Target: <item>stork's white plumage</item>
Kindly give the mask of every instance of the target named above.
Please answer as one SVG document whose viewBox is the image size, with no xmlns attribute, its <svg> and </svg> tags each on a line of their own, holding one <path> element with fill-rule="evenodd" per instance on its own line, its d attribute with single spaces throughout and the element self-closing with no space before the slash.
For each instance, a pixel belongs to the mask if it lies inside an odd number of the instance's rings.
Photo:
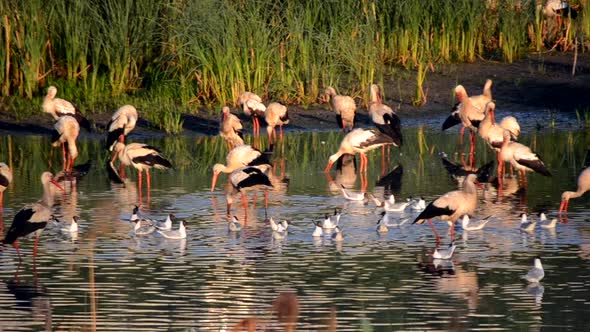
<svg viewBox="0 0 590 332">
<path fill-rule="evenodd" d="M 265 114 L 265 120 L 267 123 L 267 129 L 268 141 L 272 142 L 274 136 L 274 141 L 277 141 L 275 126 L 279 125 L 280 131 L 280 139 L 283 140 L 283 131 L 282 126 L 289 123 L 288 111 L 286 106 L 276 102 L 273 102 L 267 106 Z"/>
<path fill-rule="evenodd" d="M 356 104 L 353 98 L 349 96 L 337 94 L 333 87 L 327 87 L 325 90 L 325 95 L 330 103 L 332 109 L 336 114 L 338 126 L 344 130 L 351 130 L 354 126 L 356 108 Z"/>
<path fill-rule="evenodd" d="M 75 160 L 78 155 L 78 150 L 76 144 L 76 140 L 79 134 L 80 130 L 79 124 L 74 117 L 67 115 L 59 118 L 57 122 L 54 125 L 54 130 L 52 133 L 52 146 L 56 147 L 60 145 L 62 146 L 64 165 L 64 171 L 71 171 Z M 66 155 L 66 145 L 67 147 L 67 158 Z"/>
<path fill-rule="evenodd" d="M 571 191 L 566 191 L 562 193 L 562 199 L 559 210 L 559 213 L 565 212 L 566 214 L 569 204 L 569 200 L 572 198 L 577 198 L 581 196 L 586 192 L 590 190 L 590 167 L 582 171 L 579 176 L 577 182 L 577 189 L 575 192 Z"/>
<path fill-rule="evenodd" d="M 221 121 L 219 134 L 226 140 L 229 149 L 244 144 L 243 136 L 241 132 L 243 128 L 242 124 L 239 118 L 235 115 L 230 112 L 230 108 L 225 105 L 222 109 L 222 117 Z"/>
<path fill-rule="evenodd" d="M 237 169 L 232 172 L 229 177 L 229 180 L 233 190 L 226 194 L 227 204 L 227 212 L 230 213 L 231 205 L 233 202 L 232 196 L 237 193 L 241 193 L 244 206 L 246 208 L 246 197 L 245 195 L 246 191 L 255 190 L 263 190 L 265 197 L 265 206 L 267 205 L 268 199 L 268 190 L 272 189 L 273 187 L 269 177 L 266 173 L 270 169 L 270 165 L 266 165 L 249 166 Z"/>
<path fill-rule="evenodd" d="M 338 152 L 330 156 L 328 164 L 324 172 L 328 172 L 333 164 L 342 154 L 353 154 L 360 153 L 361 157 L 361 163 L 360 172 L 366 172 L 367 168 L 368 160 L 365 154 L 367 152 L 385 145 L 391 145 L 398 146 L 392 138 L 375 129 L 363 129 L 359 128 L 352 131 L 345 136 L 342 141 Z"/>
<path fill-rule="evenodd" d="M 382 96 L 380 87 L 376 84 L 372 84 L 370 88 L 371 94 L 371 99 L 368 110 L 372 120 L 376 127 L 383 133 L 391 137 L 399 147 L 403 144 L 403 137 L 401 131 L 401 122 L 399 118 L 392 108 L 382 102 Z"/>
<path fill-rule="evenodd" d="M 551 176 L 551 175 L 541 158 L 528 147 L 520 143 L 510 141 L 511 135 L 509 131 L 505 130 L 503 134 L 503 142 L 500 151 L 500 157 L 503 162 L 509 162 L 519 172 L 521 180 L 526 183 L 526 172 L 531 172 L 533 171 L 545 176 Z M 500 167 L 502 167 L 502 163 L 499 163 Z"/>
<path fill-rule="evenodd" d="M 124 105 L 117 110 L 112 116 L 110 121 L 107 126 L 108 133 L 106 147 L 112 149 L 114 143 L 118 140 L 122 143 L 124 143 L 124 139 L 135 127 L 136 123 L 138 119 L 138 113 L 135 107 L 131 105 Z"/>
<path fill-rule="evenodd" d="M 0 162 L 0 213 L 1 213 L 3 202 L 3 193 L 11 182 L 12 182 L 13 177 L 12 172 L 8 165 L 2 162 Z"/>
<path fill-rule="evenodd" d="M 215 164 L 213 167 L 213 174 L 211 192 L 215 189 L 217 179 L 220 173 L 230 173 L 239 168 L 248 166 L 265 165 L 271 165 L 267 155 L 259 150 L 249 145 L 238 145 L 229 152 L 226 157 L 226 165 L 220 164 Z"/>
<path fill-rule="evenodd" d="M 252 118 L 254 135 L 258 136 L 260 132 L 260 126 L 259 119 L 264 118 L 265 116 L 266 106 L 262 103 L 262 99 L 257 95 L 251 92 L 245 92 L 239 97 L 238 102 L 242 107 L 244 114 Z"/>
<path fill-rule="evenodd" d="M 145 169 L 147 175 L 147 179 L 148 193 L 151 186 L 151 180 L 149 171 L 151 168 L 162 169 L 167 169 L 172 168 L 172 164 L 162 156 L 160 150 L 147 144 L 133 143 L 126 145 L 117 141 L 114 146 L 115 153 L 112 160 L 118 156 L 120 161 L 127 166 L 132 166 L 138 170 L 138 182 L 140 189 L 142 185 L 142 173 Z"/>
<path fill-rule="evenodd" d="M 81 126 L 90 131 L 90 125 L 89 121 L 80 114 L 72 103 L 66 100 L 60 98 L 56 98 L 57 90 L 56 86 L 50 86 L 44 99 L 42 106 L 44 112 L 49 113 L 56 120 L 63 116 L 68 115 L 74 117 L 79 124 Z"/>
</svg>

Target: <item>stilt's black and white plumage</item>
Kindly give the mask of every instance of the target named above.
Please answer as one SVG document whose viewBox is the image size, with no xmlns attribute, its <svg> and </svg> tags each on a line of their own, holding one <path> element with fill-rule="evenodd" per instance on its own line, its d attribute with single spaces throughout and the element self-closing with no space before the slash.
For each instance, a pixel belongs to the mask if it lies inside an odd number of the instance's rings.
<svg viewBox="0 0 590 332">
<path fill-rule="evenodd" d="M 10 227 L 7 232 L 5 237 L 2 241 L 3 244 L 11 244 L 15 247 L 20 259 L 20 253 L 18 247 L 18 239 L 33 233 L 35 234 L 35 242 L 33 254 L 36 256 L 36 250 L 39 237 L 42 231 L 46 226 L 48 221 L 52 219 L 51 208 L 53 204 L 53 198 L 49 187 L 52 183 L 62 190 L 64 189 L 53 179 L 51 172 L 44 172 L 41 177 L 44 192 L 43 197 L 40 201 L 26 206 L 17 212 Z"/>
<path fill-rule="evenodd" d="M 137 111 L 135 107 L 131 105 L 125 105 L 121 107 L 113 114 L 111 119 L 107 126 L 108 133 L 106 145 L 107 149 L 112 149 L 115 142 L 118 140 L 122 143 L 124 143 L 124 139 L 135 127 L 136 123 L 138 119 L 138 115 Z"/>
<path fill-rule="evenodd" d="M 370 89 L 371 91 L 371 100 L 369 106 L 369 112 L 373 122 L 379 131 L 391 137 L 399 147 L 403 144 L 403 137 L 401 131 L 401 122 L 399 118 L 392 108 L 387 105 L 382 103 L 382 98 L 379 85 L 373 84 Z"/>
<path fill-rule="evenodd" d="M 74 117 L 81 127 L 85 128 L 86 130 L 91 131 L 91 124 L 85 117 L 81 115 L 72 103 L 66 100 L 60 98 L 56 98 L 57 90 L 56 86 L 49 86 L 47 94 L 42 105 L 44 112 L 51 114 L 55 121 L 61 117 L 67 115 Z"/>
</svg>

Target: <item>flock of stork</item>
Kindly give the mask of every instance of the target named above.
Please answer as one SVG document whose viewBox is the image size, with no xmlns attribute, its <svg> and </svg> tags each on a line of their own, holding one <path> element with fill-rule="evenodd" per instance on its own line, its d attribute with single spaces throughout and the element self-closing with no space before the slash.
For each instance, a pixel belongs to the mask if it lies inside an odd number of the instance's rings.
<svg viewBox="0 0 590 332">
<path fill-rule="evenodd" d="M 275 102 L 265 106 L 259 96 L 250 92 L 245 92 L 238 99 L 245 115 L 252 118 L 254 137 L 260 136 L 260 122 L 265 121 L 270 148 L 264 152 L 244 143 L 241 120 L 227 107 L 223 107 L 219 134 L 226 140 L 229 151 L 226 158 L 226 164 L 214 164 L 211 191 L 215 190 L 217 179 L 221 173 L 227 173 L 230 187 L 226 195 L 228 217 L 230 214 L 234 196 L 240 192 L 245 208 L 247 204 L 246 192 L 251 191 L 264 191 L 265 208 L 268 204 L 268 192 L 277 184 L 271 175 L 272 165 L 268 156 L 272 153 L 273 143 L 277 141 L 276 126 L 280 128 L 279 141 L 283 139 L 283 126 L 289 123 L 287 107 Z M 527 186 L 526 172 L 536 172 L 546 176 L 552 176 L 543 162 L 529 147 L 516 142 L 521 131 L 516 119 L 509 115 L 496 124 L 495 107 L 491 92 L 492 80 L 487 80 L 481 95 L 469 96 L 463 86 L 459 85 L 454 89 L 458 100 L 451 114 L 443 124 L 443 130 L 462 123 L 461 142 L 466 127 L 470 132 L 470 160 L 472 165 L 477 134 L 497 153 L 498 169 L 498 180 L 501 184 L 505 174 L 504 162 L 508 162 L 512 173 L 513 169 L 517 169 L 520 185 Z M 53 116 L 55 123 L 52 138 L 52 146 L 62 146 L 63 162 L 63 171 L 55 177 L 49 172 L 43 173 L 41 179 L 44 190 L 43 198 L 39 202 L 24 207 L 16 214 L 2 244 L 13 244 L 20 258 L 17 239 L 32 233 L 36 234 L 33 252 L 35 256 L 40 233 L 49 221 L 53 220 L 52 211 L 54 186 L 63 191 L 63 183 L 76 174 L 74 163 L 78 153 L 76 142 L 81 126 L 90 130 L 90 124 L 70 102 L 56 97 L 57 89 L 51 86 L 43 102 L 43 110 Z M 355 128 L 356 103 L 352 97 L 337 94 L 331 86 L 326 89 L 323 100 L 329 102 L 336 115 L 338 126 L 346 132 L 337 152 L 331 155 L 324 171 L 328 174 L 333 164 L 343 156 L 361 154 L 360 173 L 366 175 L 368 164 L 366 153 L 377 148 L 402 145 L 401 121 L 392 108 L 383 103 L 380 87 L 374 84 L 370 88 L 371 96 L 368 111 L 375 128 Z M 150 168 L 167 169 L 173 167 L 157 148 L 141 143 L 124 144 L 125 137 L 133 130 L 138 119 L 137 109 L 130 105 L 125 105 L 114 113 L 109 124 L 106 148 L 114 153 L 108 162 L 112 180 L 125 178 L 123 166 L 132 166 L 138 170 L 138 185 L 141 193 L 143 170 L 147 176 L 148 196 L 150 191 Z M 481 186 L 475 173 L 468 171 L 460 190 L 448 192 L 426 205 L 423 201 L 412 202 L 421 211 L 413 222 L 419 224 L 427 221 L 431 226 L 439 243 L 440 239 L 432 222 L 434 218 L 446 221 L 450 226 L 452 241 L 454 236 L 454 223 L 461 218 L 474 213 L 478 206 L 477 186 Z M 569 199 L 581 196 L 590 189 L 590 169 L 586 169 L 579 175 L 577 192 L 567 191 L 563 193 L 559 213 L 567 213 Z M 385 209 L 379 228 L 382 232 L 386 227 L 388 214 L 395 211 L 392 202 L 378 200 L 363 188 L 360 199 L 374 202 Z M 2 193 L 12 180 L 12 173 L 6 164 L 0 162 L 0 209 L 2 205 Z M 166 227 L 156 227 L 165 236 L 174 238 L 186 236 L 185 221 L 180 221 L 178 230 L 172 230 L 169 221 Z M 240 228 L 233 217 L 229 222 L 228 228 L 235 231 Z M 118 156 L 120 164 L 118 173 L 113 164 Z M 281 224 L 272 222 L 273 230 L 282 228 Z M 326 225 L 331 221 L 327 218 L 316 227 Z M 147 224 L 137 223 L 136 229 Z M 154 227 L 155 221 L 147 221 Z M 342 238 L 336 223 L 335 227 Z"/>
</svg>

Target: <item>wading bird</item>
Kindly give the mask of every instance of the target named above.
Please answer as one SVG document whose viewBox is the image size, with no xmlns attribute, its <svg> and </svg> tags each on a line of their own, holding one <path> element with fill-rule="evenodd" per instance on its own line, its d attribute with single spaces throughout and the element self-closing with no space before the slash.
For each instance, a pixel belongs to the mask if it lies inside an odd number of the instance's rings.
<svg viewBox="0 0 590 332">
<path fill-rule="evenodd" d="M 235 115 L 230 112 L 230 108 L 225 105 L 222 109 L 222 119 L 221 119 L 219 135 L 225 139 L 229 150 L 237 146 L 244 144 L 243 136 L 242 131 L 243 127 L 241 122 L 239 118 Z"/>
<path fill-rule="evenodd" d="M 18 243 L 18 239 L 33 233 L 35 234 L 35 239 L 33 252 L 33 256 L 36 257 L 38 241 L 40 236 L 48 221 L 55 219 L 50 212 L 53 205 L 53 199 L 50 188 L 51 183 L 63 191 L 64 189 L 53 179 L 53 175 L 49 172 L 44 172 L 41 177 L 41 182 L 43 186 L 43 196 L 41 200 L 33 204 L 27 205 L 17 212 L 10 227 L 7 232 L 2 244 L 12 244 L 16 250 L 20 260 L 21 258 Z"/>
<path fill-rule="evenodd" d="M 371 98 L 369 106 L 369 113 L 373 122 L 379 131 L 389 136 L 393 139 L 399 141 L 400 147 L 403 143 L 403 139 L 401 131 L 401 122 L 399 118 L 392 108 L 382 102 L 381 88 L 376 84 L 372 84 L 370 88 L 371 94 Z"/>
<path fill-rule="evenodd" d="M 75 160 L 78 155 L 78 150 L 76 144 L 76 140 L 79 134 L 80 128 L 78 123 L 74 117 L 67 115 L 59 118 L 57 122 L 54 125 L 54 129 L 52 132 L 52 146 L 56 147 L 60 145 L 62 146 L 63 161 L 64 165 L 63 167 L 65 172 L 71 171 Z M 66 146 L 67 148 L 67 154 L 66 151 Z"/>
<path fill-rule="evenodd" d="M 503 134 L 503 142 L 501 146 L 500 153 L 501 161 L 509 162 L 516 169 L 523 184 L 527 184 L 526 172 L 531 172 L 533 171 L 545 176 L 551 176 L 551 173 L 549 172 L 541 158 L 528 147 L 519 143 L 510 141 L 511 133 L 506 129 Z M 499 163 L 499 168 L 501 168 L 503 175 L 503 162 Z"/>
<path fill-rule="evenodd" d="M 454 240 L 454 224 L 460 217 L 466 214 L 472 214 L 477 207 L 476 174 L 470 174 L 464 180 L 462 190 L 452 191 L 447 193 L 431 202 L 416 218 L 413 223 L 421 224 L 428 221 L 437 239 L 440 243 L 440 239 L 432 222 L 432 218 L 438 218 L 444 221 L 448 221 L 450 225 L 451 239 Z"/>
<path fill-rule="evenodd" d="M 231 204 L 234 202 L 232 196 L 237 193 L 241 193 L 242 197 L 242 202 L 245 209 L 247 206 L 246 191 L 263 190 L 265 199 L 265 208 L 268 204 L 268 190 L 272 189 L 273 187 L 269 177 L 266 173 L 270 170 L 270 165 L 259 165 L 257 166 L 250 166 L 237 169 L 230 174 L 229 179 L 232 186 L 232 190 L 226 194 L 227 206 L 227 213 L 230 214 L 231 208 Z"/>
<path fill-rule="evenodd" d="M 91 129 L 90 122 L 77 111 L 73 104 L 66 100 L 55 97 L 57 93 L 57 88 L 54 86 L 49 86 L 47 94 L 45 97 L 42 106 L 44 112 L 51 114 L 54 120 L 58 120 L 61 116 L 68 115 L 74 117 L 81 127 L 86 128 L 89 132 Z"/>
<path fill-rule="evenodd" d="M 238 102 L 242 107 L 244 114 L 251 117 L 253 125 L 253 136 L 259 136 L 260 132 L 260 119 L 264 118 L 266 109 L 265 105 L 262 103 L 262 99 L 257 95 L 253 93 L 249 92 L 244 92 L 239 98 Z"/>
<path fill-rule="evenodd" d="M 120 143 L 125 143 L 125 138 L 135 127 L 136 123 L 138 119 L 138 115 L 137 111 L 135 107 L 131 105 L 124 105 L 117 110 L 112 116 L 110 121 L 107 125 L 108 134 L 107 138 L 106 147 L 111 150 L 114 144 L 118 139 Z"/>
<path fill-rule="evenodd" d="M 148 193 L 149 193 L 151 186 L 151 182 L 149 170 L 153 167 L 157 169 L 167 169 L 172 168 L 172 164 L 162 156 L 160 150 L 146 144 L 134 143 L 126 145 L 117 141 L 114 146 L 115 153 L 111 161 L 111 162 L 118 156 L 120 161 L 127 166 L 131 165 L 138 170 L 138 182 L 139 188 L 141 191 L 142 183 L 142 172 L 146 170 Z"/>
<path fill-rule="evenodd" d="M 226 165 L 220 164 L 215 164 L 213 167 L 213 173 L 211 191 L 215 190 L 217 179 L 220 173 L 231 173 L 237 169 L 248 166 L 267 165 L 271 165 L 268 157 L 269 151 L 262 152 L 259 150 L 249 145 L 238 145 L 229 152 L 226 157 Z"/>
<path fill-rule="evenodd" d="M 336 117 L 337 121 L 339 127 L 345 131 L 349 131 L 353 129 L 355 121 L 356 104 L 353 98 L 349 96 L 342 95 L 338 95 L 333 87 L 327 87 L 325 90 L 325 99 L 330 103 L 332 110 L 336 113 Z"/>
<path fill-rule="evenodd" d="M 491 90 L 492 82 L 489 78 L 485 83 L 482 94 L 469 97 L 466 92 L 465 88 L 462 85 L 458 85 L 455 89 L 458 101 L 453 108 L 450 115 L 445 121 L 442 126 L 443 131 L 458 124 L 463 123 L 460 133 L 460 140 L 462 144 L 465 127 L 466 128 L 469 124 L 473 124 L 476 128 L 479 124 L 479 121 L 483 120 L 483 113 L 486 103 L 492 101 L 492 95 Z M 463 117 L 467 117 L 464 121 Z M 465 105 L 466 101 L 468 105 Z"/>
<path fill-rule="evenodd" d="M 283 138 L 283 126 L 289 123 L 288 111 L 286 106 L 276 102 L 273 102 L 267 106 L 265 114 L 265 120 L 267 124 L 267 129 L 268 141 L 272 143 L 272 142 L 277 140 L 275 128 L 278 125 L 280 129 L 280 140 L 284 139 Z"/>
<path fill-rule="evenodd" d="M 1 164 L 0 162 L 0 210 L 2 209 L 3 201 L 3 193 L 11 182 L 13 177 L 12 172 L 8 165 L 2 162 Z"/>
<path fill-rule="evenodd" d="M 562 199 L 559 210 L 560 215 L 563 212 L 567 213 L 569 205 L 569 200 L 572 198 L 577 198 L 582 196 L 586 192 L 590 189 L 590 168 L 587 168 L 581 172 L 578 178 L 577 183 L 577 189 L 575 192 L 571 191 L 566 191 L 562 193 Z"/>
<path fill-rule="evenodd" d="M 400 146 L 401 142 L 390 137 L 374 129 L 363 129 L 359 128 L 348 133 L 342 140 L 339 150 L 334 154 L 329 157 L 329 161 L 324 171 L 328 173 L 333 163 L 344 154 L 353 154 L 360 153 L 361 157 L 361 163 L 360 172 L 367 172 L 368 160 L 365 153 L 384 145 L 389 145 Z"/>
</svg>

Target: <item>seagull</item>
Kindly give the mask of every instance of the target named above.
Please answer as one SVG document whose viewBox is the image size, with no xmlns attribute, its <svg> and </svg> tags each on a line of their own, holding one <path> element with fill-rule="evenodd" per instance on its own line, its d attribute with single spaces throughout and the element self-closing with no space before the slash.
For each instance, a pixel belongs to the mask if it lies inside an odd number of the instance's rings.
<svg viewBox="0 0 590 332">
<path fill-rule="evenodd" d="M 268 221 L 273 232 L 275 232 L 279 231 L 280 228 L 284 228 L 285 231 L 287 229 L 283 227 L 283 225 L 276 223 L 272 217 L 271 216 L 268 220 Z"/>
<path fill-rule="evenodd" d="M 237 232 L 241 231 L 242 227 L 242 226 L 237 216 L 233 216 L 231 220 L 229 221 L 228 226 L 228 230 L 231 232 Z"/>
<path fill-rule="evenodd" d="M 528 221 L 526 213 L 522 213 L 521 216 L 521 220 L 520 227 L 521 231 L 525 231 L 530 232 L 534 230 L 536 223 L 537 222 L 529 221 Z"/>
<path fill-rule="evenodd" d="M 72 233 L 70 234 L 77 233 L 78 231 L 78 216 L 74 216 L 70 225 L 66 227 L 61 228 L 61 231 L 65 233 Z"/>
<path fill-rule="evenodd" d="M 530 269 L 528 273 L 525 275 L 520 278 L 527 280 L 530 283 L 539 283 L 544 277 L 545 273 L 541 262 L 541 258 L 538 256 L 534 258 L 534 267 Z"/>
<path fill-rule="evenodd" d="M 332 234 L 331 237 L 333 241 L 339 242 L 343 241 L 343 235 L 341 230 L 339 226 L 336 226 L 335 231 L 336 232 Z"/>
<path fill-rule="evenodd" d="M 156 229 L 161 230 L 171 230 L 172 226 L 172 222 L 174 218 L 175 220 L 175 215 L 171 213 L 170 213 L 164 221 L 156 221 L 155 224 Z"/>
<path fill-rule="evenodd" d="M 179 228 L 176 230 L 170 230 L 166 231 L 162 230 L 157 230 L 161 235 L 168 239 L 185 239 L 186 237 L 186 222 L 187 221 L 183 220 L 179 222 Z"/>
<path fill-rule="evenodd" d="M 331 216 L 328 214 L 325 215 L 325 218 L 321 226 L 325 229 L 332 229 L 336 228 L 339 224 L 341 213 L 339 213 L 336 208 L 333 215 Z"/>
<path fill-rule="evenodd" d="M 438 259 L 447 260 L 451 259 L 456 248 L 456 245 L 452 242 L 450 243 L 447 249 L 440 249 L 442 250 L 435 249 L 434 253 L 432 255 L 433 258 Z"/>
<path fill-rule="evenodd" d="M 323 234 L 323 230 L 322 225 L 320 221 L 313 221 L 313 222 L 315 226 L 314 232 L 312 234 L 313 237 L 321 237 Z"/>
<path fill-rule="evenodd" d="M 143 219 L 136 219 L 131 221 L 135 224 L 134 229 L 134 234 L 139 236 L 148 235 L 154 232 L 156 229 L 152 221 Z"/>
<path fill-rule="evenodd" d="M 355 193 L 348 191 L 342 185 L 341 191 L 345 199 L 353 201 L 363 201 L 368 198 L 368 193 Z"/>
<path fill-rule="evenodd" d="M 383 211 L 377 223 L 378 226 L 377 227 L 376 231 L 381 234 L 386 233 L 389 231 L 387 223 L 385 219 L 388 218 L 387 213 L 384 211 Z"/>
<path fill-rule="evenodd" d="M 545 220 L 546 221 L 539 221 L 539 225 L 541 228 L 548 229 L 553 229 L 555 228 L 557 223 L 557 219 L 555 218 L 554 218 L 549 221 Z"/>
<path fill-rule="evenodd" d="M 373 194 L 369 193 L 368 192 L 367 197 L 367 198 L 372 200 L 378 208 L 379 207 L 380 207 L 384 209 L 384 211 L 389 212 L 403 212 L 411 203 L 412 202 L 401 203 L 395 204 L 395 199 L 393 194 L 391 194 L 387 200 L 381 201 L 374 196 Z"/>
<path fill-rule="evenodd" d="M 540 212 L 538 215 L 539 219 L 538 222 L 540 222 L 547 221 L 547 217 L 545 213 L 544 212 Z"/>
<path fill-rule="evenodd" d="M 492 215 L 489 216 L 480 220 L 470 220 L 469 216 L 467 214 L 463 216 L 462 223 L 461 223 L 463 230 L 469 231 L 476 230 L 480 230 L 484 228 L 487 223 L 491 220 Z"/>
<path fill-rule="evenodd" d="M 418 198 L 420 199 L 412 199 L 410 198 L 409 204 L 409 208 L 413 211 L 423 211 L 426 207 L 426 203 L 423 197 Z"/>
</svg>

